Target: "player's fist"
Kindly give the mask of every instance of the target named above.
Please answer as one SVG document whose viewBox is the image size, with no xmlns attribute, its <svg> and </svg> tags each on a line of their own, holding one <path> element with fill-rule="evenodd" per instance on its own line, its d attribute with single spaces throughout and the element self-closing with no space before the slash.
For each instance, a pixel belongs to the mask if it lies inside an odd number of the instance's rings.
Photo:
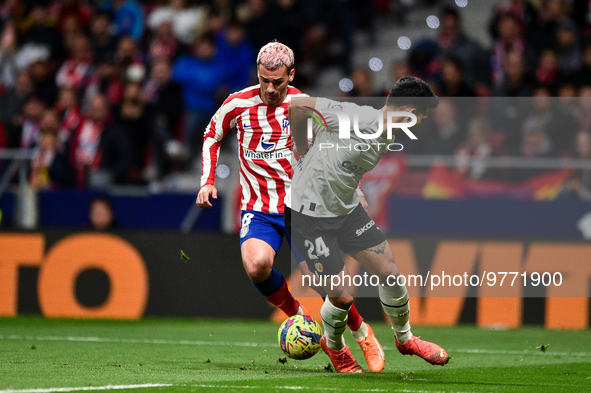
<svg viewBox="0 0 591 393">
<path fill-rule="evenodd" d="M 210 203 L 209 197 L 211 196 L 215 199 L 217 199 L 217 188 L 213 185 L 204 185 L 200 190 L 196 202 L 199 207 L 204 208 L 211 208 L 212 206 L 211 201 Z"/>
</svg>

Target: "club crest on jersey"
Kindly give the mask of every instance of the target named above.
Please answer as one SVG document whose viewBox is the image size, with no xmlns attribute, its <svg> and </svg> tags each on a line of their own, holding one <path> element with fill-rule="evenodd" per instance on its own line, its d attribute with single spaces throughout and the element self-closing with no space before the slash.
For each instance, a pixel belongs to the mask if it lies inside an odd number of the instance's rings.
<svg viewBox="0 0 591 393">
<path fill-rule="evenodd" d="M 282 130 L 282 132 L 289 134 L 290 134 L 290 129 L 289 127 L 290 123 L 289 118 L 285 117 L 286 118 L 283 118 L 281 126 Z"/>
<path fill-rule="evenodd" d="M 321 273 L 323 272 L 323 267 L 322 263 L 318 262 L 316 262 L 315 265 L 316 270 Z"/>
<path fill-rule="evenodd" d="M 276 143 L 272 142 L 270 142 L 271 135 L 265 134 L 263 134 L 261 139 L 260 146 L 262 150 L 267 151 L 273 150 L 276 146 Z"/>
</svg>

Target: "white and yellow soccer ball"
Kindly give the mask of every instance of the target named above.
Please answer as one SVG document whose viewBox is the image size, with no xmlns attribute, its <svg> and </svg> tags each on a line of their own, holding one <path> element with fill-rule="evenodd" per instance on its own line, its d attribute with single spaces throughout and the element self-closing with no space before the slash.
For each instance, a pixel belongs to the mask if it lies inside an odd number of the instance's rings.
<svg viewBox="0 0 591 393">
<path fill-rule="evenodd" d="M 309 316 L 296 315 L 285 320 L 280 327 L 278 333 L 278 341 L 281 348 L 288 357 L 293 359 L 302 360 L 310 358 L 316 354 L 320 349 L 320 340 L 323 334 L 322 326 Z"/>
</svg>

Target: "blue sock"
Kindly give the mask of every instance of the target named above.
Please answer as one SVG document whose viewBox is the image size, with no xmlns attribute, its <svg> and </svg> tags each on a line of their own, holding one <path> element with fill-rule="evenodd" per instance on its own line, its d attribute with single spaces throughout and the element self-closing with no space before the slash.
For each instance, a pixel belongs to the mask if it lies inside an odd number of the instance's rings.
<svg viewBox="0 0 591 393">
<path fill-rule="evenodd" d="M 255 287 L 262 295 L 266 297 L 271 295 L 275 293 L 282 287 L 285 280 L 283 276 L 275 269 L 273 268 L 269 277 L 262 282 L 258 283 L 252 282 Z"/>
</svg>

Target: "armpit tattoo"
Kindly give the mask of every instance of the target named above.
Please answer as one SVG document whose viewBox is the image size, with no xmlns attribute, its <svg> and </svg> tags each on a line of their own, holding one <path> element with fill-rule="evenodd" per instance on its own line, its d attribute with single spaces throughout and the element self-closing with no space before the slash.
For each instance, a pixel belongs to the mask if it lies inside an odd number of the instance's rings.
<svg viewBox="0 0 591 393">
<path fill-rule="evenodd" d="M 373 252 L 377 254 L 384 254 L 387 243 L 387 242 L 384 241 L 384 242 L 378 245 L 368 248 L 367 251 Z"/>
</svg>

